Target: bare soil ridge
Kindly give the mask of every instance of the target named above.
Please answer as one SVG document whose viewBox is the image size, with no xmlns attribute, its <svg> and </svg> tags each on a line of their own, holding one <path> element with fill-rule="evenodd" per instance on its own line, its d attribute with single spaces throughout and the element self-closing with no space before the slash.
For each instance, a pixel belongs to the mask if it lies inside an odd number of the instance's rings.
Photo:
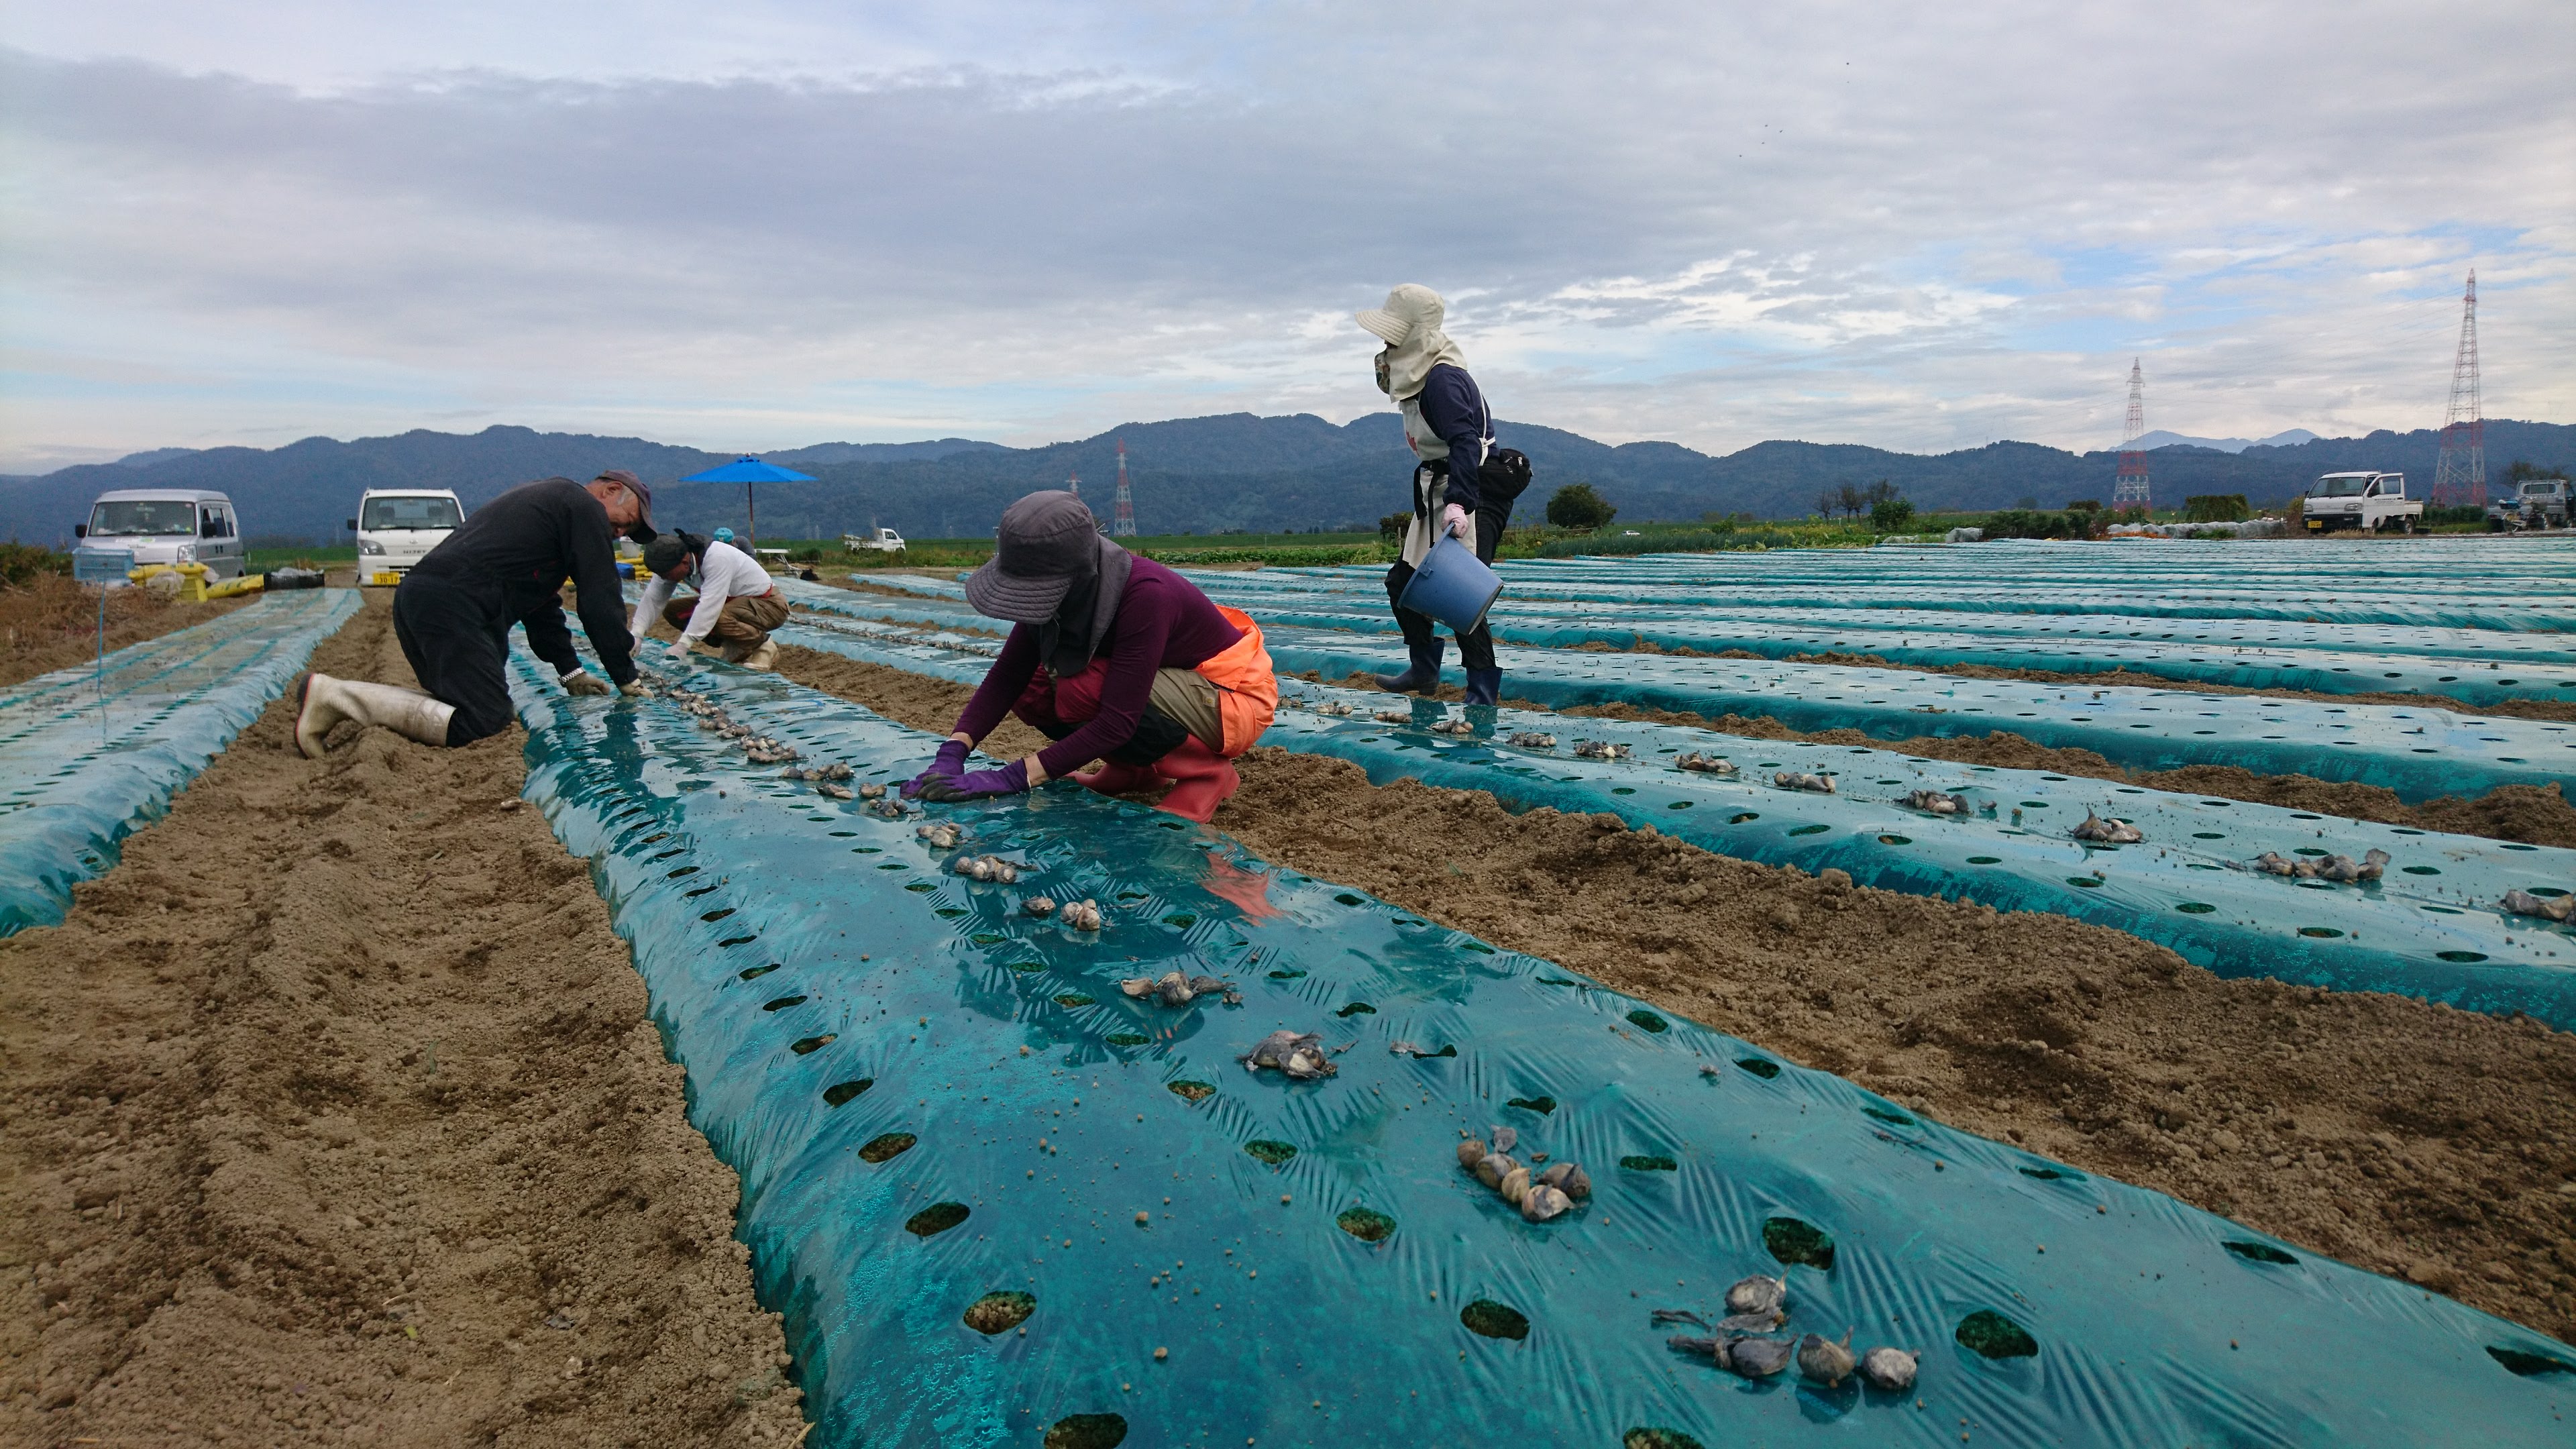
<svg viewBox="0 0 2576 1449">
<path fill-rule="evenodd" d="M 2159 946 L 2068 918 L 1856 888 L 1844 878 L 1731 860 L 1603 815 L 1509 814 L 1486 793 L 1435 789 L 1407 779 L 1379 789 L 1354 764 L 1260 747 L 1240 761 L 1245 785 L 1214 822 L 1274 863 L 1354 887 L 1499 945 L 1544 957 L 1807 1065 L 1839 1073 L 1968 1131 L 2010 1140 L 2081 1169 L 2156 1189 L 2316 1251 L 2407 1279 L 2568 1340 L 2576 1325 L 2576 1035 L 2388 996 L 2217 978 Z M 814 651 L 782 649 L 783 672 L 919 729 L 946 732 L 971 691 L 962 686 Z M 997 755 L 1021 754 L 1043 741 L 1012 722 L 988 746 Z"/>
<path fill-rule="evenodd" d="M 60 575 L 42 575 L 21 586 L 0 586 L 0 688 L 94 660 L 100 651 L 101 594 Z M 105 649 L 111 651 L 218 617 L 250 601 L 246 596 L 189 604 L 141 587 L 105 590 Z"/>
<path fill-rule="evenodd" d="M 732 1223 L 739 1183 L 684 1118 L 680 1078 L 647 1018 L 646 991 L 587 876 L 518 797 L 525 773 L 518 734 L 435 751 L 369 731 L 318 763 L 292 752 L 290 700 L 246 730 L 101 879 L 82 885 L 66 925 L 0 941 L 0 1442 L 141 1445 L 790 1445 L 804 1428 L 777 1321 L 758 1307 Z M 317 669 L 407 684 L 382 593 L 316 654 Z"/>
<path fill-rule="evenodd" d="M 2198 765 L 2167 771 L 2130 771 L 2092 750 L 2042 746 L 2012 731 L 1953 737 L 1918 736 L 1894 742 L 1848 728 L 1817 732 L 1796 731 L 1771 716 L 1706 715 L 1618 704 L 1556 708 L 1523 699 L 1505 698 L 1510 707 L 1557 714 L 1681 725 L 1748 737 L 1875 748 L 1923 758 L 2113 780 L 2166 791 L 2239 800 L 2358 820 L 2524 843 L 2576 848 L 2576 803 L 2566 800 L 2562 786 L 2507 785 L 2471 800 L 2448 796 L 2412 805 L 2387 788 L 2358 782 L 2328 781 L 2301 774 L 2262 775 L 2234 766 Z M 2524 709 L 2489 711 L 2539 719 L 2576 718 L 2576 707 L 2539 703 Z M 1376 686 L 1364 672 L 1327 682 L 1317 670 L 1289 676 L 1372 691 Z M 2454 700 L 2386 695 L 2361 701 L 2466 708 Z M 1813 662 L 1893 668 L 1872 656 L 1800 656 Z M 2174 682 L 2145 676 L 2090 676 L 2092 682 L 2176 687 Z M 1957 672 L 1973 677 L 2044 678 L 2038 673 L 1968 667 Z M 851 589 L 905 598 L 905 590 L 852 582 Z M 1461 686 L 1443 684 L 1438 695 L 1451 703 L 1464 699 Z M 955 632 L 996 635 L 993 630 L 946 624 Z M 2084 683 L 2083 676 L 2044 676 L 2051 682 Z M 2355 699 L 2280 691 L 2287 696 Z M 1734 650 L 1727 657 L 1760 657 Z"/>
<path fill-rule="evenodd" d="M 1717 715 L 1610 704 L 1555 708 L 1555 714 L 1688 726 L 1751 738 L 1866 747 L 1922 758 L 2104 779 L 2166 791 L 2240 800 L 2347 818 L 2540 845 L 2576 847 L 2576 805 L 2565 798 L 2562 786 L 2503 785 L 2476 799 L 2445 797 L 2410 805 L 2385 787 L 2298 775 L 2262 775 L 2234 766 L 2198 765 L 2167 771 L 2131 771 L 2088 749 L 2045 747 L 2011 731 L 1956 737 L 1919 736 L 1891 741 L 1848 728 L 1814 732 L 1797 731 L 1769 716 Z M 1355 673 L 1335 682 L 1309 670 L 1293 677 L 1352 688 L 1375 689 L 1368 675 Z M 1502 702 L 1513 708 L 1548 711 L 1551 707 L 1507 696 Z M 1444 684 L 1439 696 L 1453 702 L 1463 698 L 1463 690 Z"/>
</svg>

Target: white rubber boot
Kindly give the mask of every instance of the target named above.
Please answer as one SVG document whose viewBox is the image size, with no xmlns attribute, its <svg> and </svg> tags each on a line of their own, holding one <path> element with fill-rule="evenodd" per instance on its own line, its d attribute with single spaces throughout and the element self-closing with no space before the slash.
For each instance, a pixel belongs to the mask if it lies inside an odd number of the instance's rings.
<svg viewBox="0 0 2576 1449">
<path fill-rule="evenodd" d="M 321 758 L 325 752 L 325 739 L 332 728 L 344 720 L 390 729 L 423 745 L 444 746 L 454 707 L 415 689 L 343 679 L 318 673 L 307 674 L 302 686 L 296 734 L 298 749 L 309 758 Z"/>
<path fill-rule="evenodd" d="M 739 663 L 746 669 L 765 671 L 774 670 L 778 651 L 774 642 L 765 638 L 761 644 L 740 658 Z"/>
</svg>

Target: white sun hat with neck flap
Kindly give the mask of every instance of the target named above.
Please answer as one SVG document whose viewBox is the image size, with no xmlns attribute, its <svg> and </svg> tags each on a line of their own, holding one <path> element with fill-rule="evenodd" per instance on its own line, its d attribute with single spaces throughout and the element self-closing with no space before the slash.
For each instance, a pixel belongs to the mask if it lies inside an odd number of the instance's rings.
<svg viewBox="0 0 2576 1449">
<path fill-rule="evenodd" d="M 1353 315 L 1361 326 L 1387 344 L 1386 386 L 1390 396 L 1401 401 L 1421 392 L 1431 368 L 1442 363 L 1464 367 L 1463 356 L 1442 330 L 1446 306 L 1441 296 L 1426 286 L 1408 283 L 1391 289 L 1382 308 L 1361 310 Z"/>
</svg>

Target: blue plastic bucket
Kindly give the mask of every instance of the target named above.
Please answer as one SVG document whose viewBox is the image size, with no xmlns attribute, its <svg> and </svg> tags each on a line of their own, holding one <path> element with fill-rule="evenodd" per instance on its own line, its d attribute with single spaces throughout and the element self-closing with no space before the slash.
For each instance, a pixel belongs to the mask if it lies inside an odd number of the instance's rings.
<svg viewBox="0 0 2576 1449">
<path fill-rule="evenodd" d="M 1422 560 L 1397 603 L 1399 608 L 1423 613 L 1461 633 L 1473 631 L 1502 589 L 1502 578 L 1454 536 L 1443 535 Z"/>
</svg>

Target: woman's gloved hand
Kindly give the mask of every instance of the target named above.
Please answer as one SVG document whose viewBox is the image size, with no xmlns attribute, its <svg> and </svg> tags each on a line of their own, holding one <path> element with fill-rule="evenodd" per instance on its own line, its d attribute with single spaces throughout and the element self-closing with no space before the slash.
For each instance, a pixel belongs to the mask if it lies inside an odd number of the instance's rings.
<svg viewBox="0 0 2576 1449">
<path fill-rule="evenodd" d="M 1442 531 L 1451 536 L 1466 541 L 1472 545 L 1474 540 L 1474 526 L 1472 516 L 1458 504 L 1452 503 L 1445 505 L 1442 518 Z"/>
<path fill-rule="evenodd" d="M 964 767 L 971 747 L 963 741 L 951 739 L 942 744 L 932 764 L 921 774 L 903 786 L 901 793 L 907 797 L 918 795 L 934 781 L 954 782 L 966 774 Z"/>
<path fill-rule="evenodd" d="M 1029 788 L 1025 761 L 1015 761 L 999 769 L 971 772 L 955 778 L 935 778 L 919 784 L 918 798 L 934 803 L 947 803 L 1024 792 Z"/>
</svg>

